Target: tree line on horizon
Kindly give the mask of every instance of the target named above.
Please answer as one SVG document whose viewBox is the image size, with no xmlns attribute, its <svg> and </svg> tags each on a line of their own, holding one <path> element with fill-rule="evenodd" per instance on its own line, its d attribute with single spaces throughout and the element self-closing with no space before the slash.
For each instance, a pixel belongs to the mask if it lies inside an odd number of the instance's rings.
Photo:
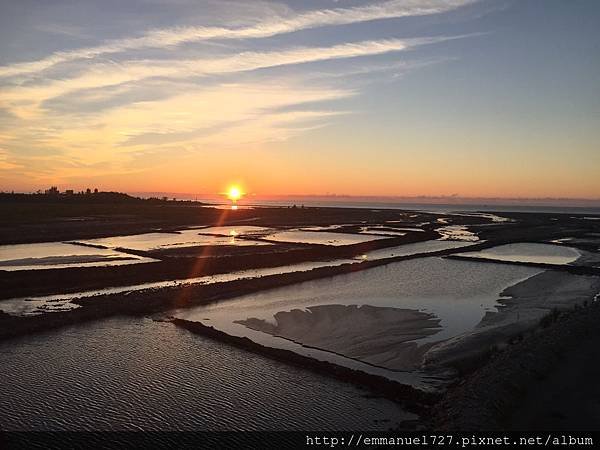
<svg viewBox="0 0 600 450">
<path fill-rule="evenodd" d="M 79 203 L 88 202 L 99 203 L 112 202 L 116 203 L 139 202 L 161 203 L 166 202 L 183 202 L 188 203 L 193 201 L 190 200 L 184 201 L 173 198 L 163 197 L 162 198 L 154 197 L 147 198 L 135 197 L 125 193 L 112 191 L 100 191 L 96 188 L 92 189 L 88 188 L 84 191 L 75 191 L 70 189 L 62 192 L 55 186 L 51 186 L 50 188 L 32 193 L 0 192 L 0 202 L 18 202 L 22 201 L 27 202 L 68 202 Z"/>
</svg>

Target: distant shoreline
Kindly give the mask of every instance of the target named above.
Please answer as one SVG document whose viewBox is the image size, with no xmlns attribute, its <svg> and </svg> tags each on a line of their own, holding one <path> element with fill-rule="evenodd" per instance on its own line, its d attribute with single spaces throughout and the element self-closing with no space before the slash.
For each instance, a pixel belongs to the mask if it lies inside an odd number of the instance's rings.
<svg viewBox="0 0 600 450">
<path fill-rule="evenodd" d="M 455 211 L 543 212 L 558 213 L 579 212 L 600 214 L 600 198 L 567 198 L 553 197 L 541 198 L 488 197 L 428 196 L 413 196 L 409 197 L 393 196 L 311 195 L 261 195 L 249 194 L 238 202 L 242 206 L 288 207 L 294 205 L 312 207 L 357 208 L 401 209 L 414 210 Z M 60 192 L 60 197 L 74 197 L 90 195 L 119 197 L 123 198 L 128 197 L 132 200 L 148 200 L 173 201 L 217 206 L 230 204 L 222 195 L 163 192 L 120 192 L 108 191 L 92 192 L 67 190 Z M 38 197 L 46 195 L 43 191 L 30 192 L 0 191 L 0 202 L 10 196 L 21 197 Z"/>
</svg>

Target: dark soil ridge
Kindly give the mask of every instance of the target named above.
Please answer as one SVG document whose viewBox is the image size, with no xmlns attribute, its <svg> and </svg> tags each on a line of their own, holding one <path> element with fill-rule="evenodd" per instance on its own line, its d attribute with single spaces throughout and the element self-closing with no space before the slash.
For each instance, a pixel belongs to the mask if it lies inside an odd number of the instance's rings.
<svg viewBox="0 0 600 450">
<path fill-rule="evenodd" d="M 394 237 L 342 246 L 283 244 L 277 246 L 273 252 L 240 254 L 215 258 L 211 257 L 199 259 L 194 257 L 166 258 L 161 261 L 129 265 L 97 267 L 82 267 L 55 269 L 12 271 L 0 271 L 0 300 L 28 296 L 34 296 L 75 292 L 118 286 L 124 286 L 156 281 L 164 281 L 225 273 L 246 269 L 274 267 L 303 262 L 351 258 L 369 251 L 435 239 L 439 237 L 438 233 L 431 231 L 411 233 L 401 237 Z M 157 257 L 151 252 L 139 252 L 124 250 L 140 256 Z M 198 254 L 206 251 L 209 255 L 212 248 L 198 246 Z"/>
<path fill-rule="evenodd" d="M 426 392 L 384 377 L 345 367 L 329 362 L 323 361 L 288 350 L 264 346 L 253 341 L 246 337 L 233 336 L 201 323 L 177 318 L 173 318 L 169 320 L 177 326 L 188 330 L 193 333 L 226 343 L 235 347 L 308 370 L 368 389 L 372 392 L 399 403 L 409 411 L 419 414 L 423 414 L 437 398 L 437 394 Z"/>
<path fill-rule="evenodd" d="M 14 244 L 78 240 L 161 231 L 160 232 L 177 231 L 183 227 L 246 224 L 269 227 L 344 224 L 352 223 L 377 224 L 387 220 L 396 220 L 409 215 L 403 210 L 374 210 L 359 208 L 300 208 L 270 207 L 234 210 L 213 208 L 196 202 L 161 202 L 92 203 L 76 204 L 43 198 L 38 202 L 3 201 L 0 197 L 0 244 Z M 417 213 L 418 218 L 407 218 L 407 225 L 416 221 L 430 220 L 438 215 L 429 213 Z M 481 219 L 476 223 L 485 223 L 489 220 Z"/>
<path fill-rule="evenodd" d="M 420 258 L 427 256 L 443 256 L 457 249 L 448 249 L 435 252 L 394 257 L 358 263 L 349 263 L 336 266 L 328 266 L 305 271 L 251 278 L 207 285 L 199 284 L 192 284 L 114 294 L 99 295 L 83 299 L 73 300 L 80 308 L 67 311 L 51 312 L 35 316 L 21 317 L 9 315 L 1 311 L 2 304 L 0 300 L 0 340 L 86 321 L 118 315 L 146 315 L 178 308 L 186 308 L 228 299 L 262 290 L 271 289 L 297 283 L 344 274 L 347 274 L 399 261 Z"/>
<path fill-rule="evenodd" d="M 0 271 L 0 300 L 17 297 L 62 294 L 98 289 L 110 286 L 124 286 L 156 281 L 164 281 L 225 273 L 237 270 L 273 267 L 302 262 L 327 260 L 345 258 L 351 258 L 369 251 L 437 239 L 439 235 L 436 231 L 413 232 L 401 237 L 394 237 L 344 246 L 331 246 L 314 244 L 306 245 L 280 243 L 273 252 L 238 254 L 228 256 L 203 258 L 199 268 L 198 258 L 190 257 L 166 257 L 161 261 L 135 265 L 95 267 L 82 267 L 55 269 L 12 271 Z M 466 249 L 457 248 L 423 254 L 417 256 L 444 256 L 450 258 L 482 263 L 518 265 L 563 271 L 583 275 L 600 275 L 600 268 L 580 265 L 559 265 L 539 263 L 512 262 L 472 257 L 462 257 L 453 253 L 479 251 L 499 245 L 521 242 L 507 239 L 495 239 L 482 242 L 475 242 Z M 135 255 L 154 258 L 162 257 L 151 252 L 141 252 L 121 249 Z M 210 256 L 211 248 L 199 246 L 197 249 L 199 254 L 205 251 Z M 399 261 L 406 257 L 399 257 L 394 259 Z"/>
<path fill-rule="evenodd" d="M 428 428 L 437 430 L 456 431 L 475 430 L 498 431 L 507 429 L 511 416 L 523 402 L 524 396 L 532 386 L 542 380 L 562 363 L 569 353 L 578 351 L 581 342 L 590 339 L 599 340 L 600 303 L 594 302 L 587 306 L 575 308 L 567 313 L 554 311 L 540 322 L 540 326 L 529 335 L 482 361 L 480 366 L 464 376 L 444 393 L 440 401 L 431 409 L 432 414 L 428 419 Z"/>
</svg>

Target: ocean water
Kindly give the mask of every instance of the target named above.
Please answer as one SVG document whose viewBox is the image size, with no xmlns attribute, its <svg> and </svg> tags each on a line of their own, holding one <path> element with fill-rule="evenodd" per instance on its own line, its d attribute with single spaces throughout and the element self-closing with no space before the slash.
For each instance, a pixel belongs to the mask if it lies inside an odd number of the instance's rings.
<svg viewBox="0 0 600 450">
<path fill-rule="evenodd" d="M 574 202 L 567 204 L 556 205 L 537 203 L 528 204 L 522 203 L 467 203 L 428 203 L 381 200 L 369 200 L 361 201 L 357 200 L 319 199 L 305 198 L 307 199 L 276 200 L 272 201 L 264 200 L 257 204 L 242 203 L 239 207 L 265 206 L 270 207 L 289 207 L 295 204 L 310 207 L 327 207 L 373 209 L 396 209 L 442 213 L 460 212 L 464 213 L 477 212 L 513 212 L 536 213 L 567 214 L 586 214 L 600 216 L 600 208 L 597 201 L 593 204 L 582 204 L 574 207 Z"/>
<path fill-rule="evenodd" d="M 244 430 L 386 430 L 402 421 L 416 418 L 392 402 L 371 396 L 364 390 L 198 336 L 167 323 L 155 322 L 146 318 L 116 318 L 84 324 L 0 342 L 0 424 L 3 430 Z"/>
</svg>

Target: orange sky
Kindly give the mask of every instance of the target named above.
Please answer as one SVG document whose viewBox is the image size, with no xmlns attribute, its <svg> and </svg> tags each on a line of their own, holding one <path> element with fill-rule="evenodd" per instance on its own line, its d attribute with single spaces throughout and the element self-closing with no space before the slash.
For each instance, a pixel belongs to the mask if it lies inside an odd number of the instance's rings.
<svg viewBox="0 0 600 450">
<path fill-rule="evenodd" d="M 432 0 L 426 9 L 398 0 L 372 0 L 357 5 L 341 2 L 320 6 L 281 1 L 232 6 L 226 1 L 174 5 L 170 15 L 160 16 L 142 7 L 133 25 L 116 7 L 90 15 L 94 2 L 47 9 L 44 15 L 27 15 L 17 8 L 7 8 L 0 57 L 0 190 L 34 191 L 56 185 L 63 189 L 95 188 L 131 192 L 160 192 L 216 195 L 235 182 L 251 195 L 300 195 L 415 196 L 600 198 L 599 58 L 598 5 L 593 2 L 575 9 L 551 1 L 542 9 L 533 2 L 516 2 L 501 7 L 479 0 Z"/>
</svg>

